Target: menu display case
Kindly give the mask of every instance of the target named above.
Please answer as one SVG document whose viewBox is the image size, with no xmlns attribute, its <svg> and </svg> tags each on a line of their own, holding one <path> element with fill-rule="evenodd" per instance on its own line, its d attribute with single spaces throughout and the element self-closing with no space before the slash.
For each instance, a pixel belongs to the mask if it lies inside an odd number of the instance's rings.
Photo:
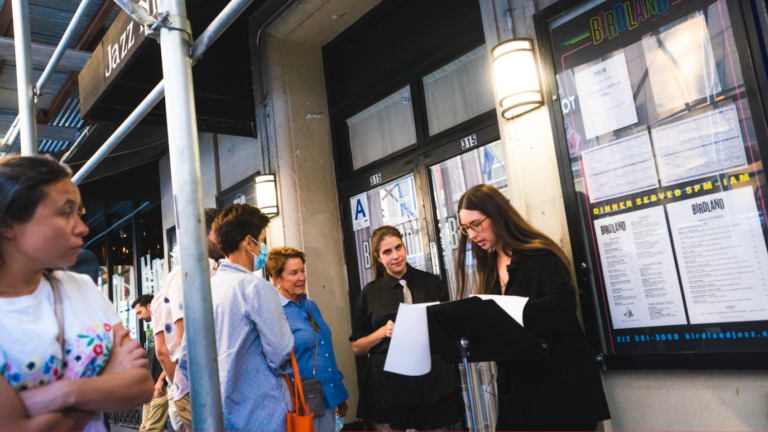
<svg viewBox="0 0 768 432">
<path fill-rule="evenodd" d="M 762 54 L 749 44 L 757 40 L 753 22 L 744 20 L 743 2 L 726 0 L 614 0 L 583 2 L 559 2 L 537 15 L 537 31 L 544 86 L 550 93 L 553 124 L 558 142 L 559 161 L 580 288 L 589 292 L 593 336 L 610 365 L 637 367 L 729 367 L 727 363 L 746 359 L 768 359 L 768 301 L 768 260 L 766 208 L 768 186 L 762 166 L 762 153 L 768 151 L 761 89 L 753 61 Z"/>
</svg>

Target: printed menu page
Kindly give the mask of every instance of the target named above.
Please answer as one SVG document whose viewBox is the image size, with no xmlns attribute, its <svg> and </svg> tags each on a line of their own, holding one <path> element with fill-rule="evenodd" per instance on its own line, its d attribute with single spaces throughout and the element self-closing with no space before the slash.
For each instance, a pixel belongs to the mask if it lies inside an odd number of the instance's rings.
<svg viewBox="0 0 768 432">
<path fill-rule="evenodd" d="M 652 130 L 653 142 L 662 186 L 667 186 L 717 173 L 724 172 L 745 166 L 747 162 L 746 153 L 735 105 L 730 105 L 723 108 Z"/>
<path fill-rule="evenodd" d="M 734 190 L 683 201 L 668 205 L 667 209 L 691 324 L 767 320 L 768 315 L 768 254 L 752 187 L 746 187 Z"/>
<path fill-rule="evenodd" d="M 650 138 L 647 130 L 634 135 L 599 146 L 582 152 L 583 169 L 590 199 L 592 203 L 658 187 L 657 175 Z"/>
<path fill-rule="evenodd" d="M 648 209 L 605 218 L 594 221 L 602 268 L 613 326 L 616 329 L 687 324 L 683 303 L 663 207 L 655 207 Z"/>
</svg>

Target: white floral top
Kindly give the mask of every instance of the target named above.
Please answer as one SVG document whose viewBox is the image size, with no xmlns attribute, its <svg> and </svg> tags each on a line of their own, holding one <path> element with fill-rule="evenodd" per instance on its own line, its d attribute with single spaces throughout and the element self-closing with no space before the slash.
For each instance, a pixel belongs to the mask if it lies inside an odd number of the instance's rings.
<svg viewBox="0 0 768 432">
<path fill-rule="evenodd" d="M 106 365 L 111 353 L 113 341 L 112 326 L 121 322 L 112 304 L 101 293 L 89 277 L 70 272 L 57 271 L 53 274 L 59 281 L 64 312 L 65 350 L 66 366 L 62 366 L 61 348 L 57 341 L 58 327 L 55 316 L 53 292 L 48 282 L 44 277 L 34 293 L 22 297 L 0 298 L 0 358 L 0 374 L 19 392 L 48 384 L 56 380 L 63 374 L 63 379 L 77 379 L 97 376 Z M 84 429 L 88 431 L 104 430 L 101 413 Z"/>
</svg>

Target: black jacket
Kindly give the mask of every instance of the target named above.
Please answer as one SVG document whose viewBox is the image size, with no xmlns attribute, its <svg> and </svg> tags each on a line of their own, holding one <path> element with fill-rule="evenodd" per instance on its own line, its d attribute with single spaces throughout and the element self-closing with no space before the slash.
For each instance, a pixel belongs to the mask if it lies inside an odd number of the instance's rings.
<svg viewBox="0 0 768 432">
<path fill-rule="evenodd" d="M 497 430 L 595 430 L 598 421 L 609 419 L 610 415 L 595 355 L 588 343 L 577 318 L 577 293 L 571 284 L 568 270 L 557 255 L 549 251 L 542 251 L 512 262 L 508 267 L 510 280 L 503 295 L 515 295 L 529 298 L 523 312 L 524 327 L 544 340 L 550 347 L 547 359 L 522 360 L 498 362 L 499 412 Z M 489 294 L 501 294 L 498 275 L 490 288 Z"/>
</svg>

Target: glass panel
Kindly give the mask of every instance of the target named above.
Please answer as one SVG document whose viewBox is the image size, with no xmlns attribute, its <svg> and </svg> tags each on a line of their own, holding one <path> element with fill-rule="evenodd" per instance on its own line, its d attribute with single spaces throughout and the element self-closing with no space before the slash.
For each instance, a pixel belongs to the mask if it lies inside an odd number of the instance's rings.
<svg viewBox="0 0 768 432">
<path fill-rule="evenodd" d="M 585 253 L 595 272 L 599 300 L 606 317 L 607 346 L 611 353 L 640 353 L 768 350 L 768 284 L 762 276 L 768 271 L 764 191 L 767 186 L 749 101 L 757 96 L 747 94 L 736 46 L 745 42 L 734 38 L 727 2 L 708 0 L 693 2 L 636 2 L 610 1 L 589 7 L 550 28 L 559 94 L 578 205 L 581 210 L 582 235 L 590 249 Z"/>
<path fill-rule="evenodd" d="M 357 215 L 367 215 L 368 226 L 355 227 L 355 241 L 357 248 L 358 267 L 360 272 L 360 284 L 361 288 L 374 279 L 373 267 L 374 259 L 371 250 L 370 236 L 375 229 L 385 225 L 391 225 L 398 229 L 403 236 L 407 254 L 407 262 L 413 267 L 423 271 L 431 271 L 426 268 L 423 246 L 423 235 L 420 229 L 420 218 L 413 173 L 400 178 L 371 190 L 363 194 L 364 200 L 359 195 L 351 199 L 353 212 L 362 212 Z"/>
<path fill-rule="evenodd" d="M 136 283 L 136 276 L 133 264 L 133 243 L 131 226 L 128 224 L 120 228 L 109 233 L 112 242 L 113 270 L 112 283 L 115 305 L 125 327 L 130 330 L 130 336 L 134 339 L 138 339 L 137 327 L 137 318 L 130 306 L 138 295 Z"/>
<path fill-rule="evenodd" d="M 164 257 L 164 243 L 163 239 L 161 207 L 157 206 L 140 215 L 139 220 L 139 225 L 141 232 L 141 249 L 140 254 L 141 278 L 142 293 L 156 295 L 162 290 L 162 284 L 165 274 Z M 146 323 L 148 327 L 150 323 Z"/>
<path fill-rule="evenodd" d="M 427 113 L 430 136 L 438 133 L 483 113 L 493 109 L 495 105 L 490 66 L 485 44 L 468 53 L 424 77 L 423 82 L 427 108 Z"/>
<path fill-rule="evenodd" d="M 434 196 L 435 213 L 440 230 L 440 241 L 451 298 L 455 299 L 457 287 L 456 274 L 456 258 L 459 235 L 458 201 L 466 190 L 476 185 L 484 183 L 495 187 L 508 197 L 508 187 L 501 142 L 495 142 L 430 167 L 430 174 Z M 470 387 L 476 403 L 475 415 L 478 422 L 477 431 L 494 431 L 497 414 L 496 385 L 495 379 L 497 375 L 495 363 L 473 363 L 471 367 L 472 384 L 468 387 L 463 369 L 461 375 L 467 413 L 469 409 L 467 390 Z M 468 262 L 473 270 L 474 263 Z M 472 417 L 467 418 L 469 424 Z"/>
<path fill-rule="evenodd" d="M 410 87 L 407 86 L 378 102 L 370 107 L 346 120 L 348 126 L 354 170 L 362 167 L 416 143 L 417 139 L 411 98 Z"/>
</svg>

